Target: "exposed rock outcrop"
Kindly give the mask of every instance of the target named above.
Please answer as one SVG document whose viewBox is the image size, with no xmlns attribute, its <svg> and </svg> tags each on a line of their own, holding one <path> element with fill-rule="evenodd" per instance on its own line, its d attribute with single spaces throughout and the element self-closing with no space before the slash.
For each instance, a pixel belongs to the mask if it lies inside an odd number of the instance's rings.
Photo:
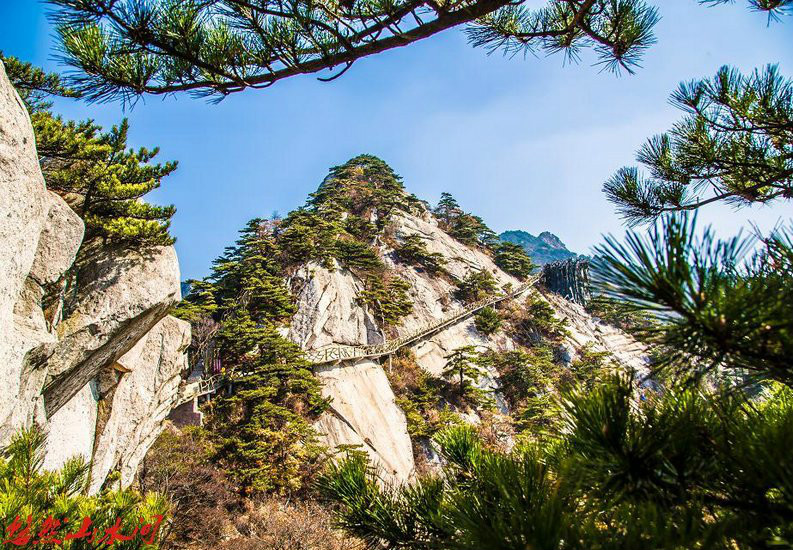
<svg viewBox="0 0 793 550">
<path fill-rule="evenodd" d="M 0 439 L 5 439 L 11 427 L 25 421 L 31 410 L 34 398 L 28 387 L 37 385 L 43 377 L 41 373 L 24 372 L 23 358 L 30 349 L 50 339 L 48 335 L 42 333 L 43 314 L 39 320 L 32 311 L 30 320 L 16 305 L 22 294 L 29 300 L 36 300 L 37 289 L 26 283 L 35 258 L 40 234 L 45 223 L 50 205 L 36 154 L 33 131 L 24 106 L 18 95 L 8 81 L 3 67 L 0 62 L 0 197 L 0 264 L 2 271 L 0 278 L 0 385 L 8 397 L 0 400 Z"/>
<path fill-rule="evenodd" d="M 25 107 L 9 82 L 0 63 L 0 196 L 0 356 L 0 444 L 4 444 L 18 428 L 37 423 L 49 432 L 44 466 L 55 468 L 76 454 L 92 463 L 93 490 L 99 487 L 112 469 L 119 469 L 123 483 L 129 483 L 140 460 L 161 429 L 162 421 L 175 404 L 181 372 L 185 369 L 185 352 L 190 339 L 188 324 L 166 316 L 168 309 L 180 299 L 178 262 L 173 247 L 155 247 L 139 253 L 103 247 L 75 262 L 86 230 L 81 219 L 61 198 L 47 190 L 39 166 L 33 131 Z"/>
<path fill-rule="evenodd" d="M 591 298 L 589 271 L 589 261 L 584 258 L 573 258 L 567 260 L 550 263 L 543 266 L 541 280 L 546 288 L 579 305 L 586 306 Z"/>
<path fill-rule="evenodd" d="M 519 288 L 521 281 L 501 270 L 484 250 L 465 245 L 442 230 L 434 216 L 425 210 L 417 213 L 393 212 L 385 230 L 389 237 L 375 239 L 379 255 L 389 272 L 408 283 L 413 310 L 387 336 L 397 338 L 413 333 L 434 322 L 448 317 L 465 305 L 454 297 L 454 279 L 462 279 L 472 271 L 488 271 L 501 289 Z M 332 408 L 315 424 L 328 446 L 356 445 L 367 452 L 390 481 L 404 481 L 410 478 L 414 467 L 413 445 L 408 434 L 405 417 L 396 403 L 387 375 L 387 359 L 382 366 L 375 360 L 360 360 L 320 366 L 315 371 L 324 382 L 324 394 L 332 399 Z M 305 349 L 317 349 L 334 343 L 354 346 L 381 343 L 383 336 L 370 312 L 357 300 L 362 284 L 352 272 L 341 267 L 329 271 L 313 263 L 299 269 L 290 282 L 297 299 L 298 311 L 292 322 L 290 337 Z M 644 349 L 628 336 L 593 319 L 580 306 L 554 294 L 532 289 L 516 299 L 510 307 L 519 308 L 528 295 L 550 302 L 557 317 L 568 319 L 569 335 L 563 345 L 570 363 L 584 347 L 597 351 L 608 351 L 626 368 L 641 369 L 645 367 Z M 470 345 L 480 350 L 512 351 L 519 348 L 518 342 L 502 330 L 487 336 L 476 330 L 473 317 L 468 317 L 408 346 L 420 368 L 438 377 L 446 365 L 446 357 L 457 348 Z M 414 235 L 419 237 L 429 253 L 444 258 L 446 275 L 432 274 L 421 268 L 399 261 L 393 248 Z M 510 412 L 498 393 L 499 385 L 497 373 L 492 371 L 477 382 L 481 388 L 493 390 L 498 409 L 503 413 Z M 456 411 L 468 421 L 479 422 L 476 412 Z M 583 296 L 582 282 L 573 286 Z M 426 442 L 417 440 L 416 448 L 426 447 Z M 579 275 L 577 266 L 569 275 Z"/>
<path fill-rule="evenodd" d="M 352 364 L 324 366 L 318 368 L 316 372 L 323 384 L 323 394 L 333 398 L 330 411 L 322 416 L 315 426 L 324 437 L 325 443 L 332 447 L 340 445 L 358 445 L 368 452 L 382 472 L 389 479 L 406 480 L 415 468 L 410 437 L 408 433 L 404 414 L 396 404 L 394 395 L 382 366 L 372 360 L 363 360 Z"/>
<path fill-rule="evenodd" d="M 178 260 L 173 247 L 157 247 L 144 252 L 111 250 L 99 252 L 77 275 L 79 293 L 67 317 L 58 326 L 58 342 L 47 354 L 48 379 L 45 391 L 45 404 L 48 415 L 52 415 L 106 366 L 111 364 L 128 351 L 165 315 L 169 307 L 180 299 Z"/>
<path fill-rule="evenodd" d="M 110 389 L 104 399 L 109 400 L 110 406 L 102 431 L 97 438 L 93 454 L 92 489 L 98 489 L 110 471 L 119 470 L 123 485 L 131 483 L 141 460 L 161 431 L 163 421 L 177 404 L 182 375 L 188 368 L 186 351 L 190 343 L 190 324 L 171 316 L 167 316 L 157 324 L 109 369 L 105 373 Z"/>
</svg>

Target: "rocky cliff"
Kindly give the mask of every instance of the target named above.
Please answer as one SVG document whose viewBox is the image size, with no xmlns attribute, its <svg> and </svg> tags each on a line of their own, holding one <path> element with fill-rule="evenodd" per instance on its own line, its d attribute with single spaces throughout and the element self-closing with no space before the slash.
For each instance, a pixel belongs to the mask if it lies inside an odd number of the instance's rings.
<svg viewBox="0 0 793 550">
<path fill-rule="evenodd" d="M 167 315 L 170 307 L 180 299 L 178 263 L 174 247 L 155 247 L 141 252 L 103 247 L 77 262 L 84 234 L 84 223 L 59 196 L 47 190 L 38 163 L 32 127 L 25 108 L 0 66 L 0 242 L 0 419 L 0 443 L 5 443 L 18 428 L 36 423 L 49 432 L 45 466 L 56 469 L 70 456 L 81 455 L 92 464 L 91 489 L 99 488 L 112 470 L 120 472 L 122 482 L 129 483 L 142 457 L 160 431 L 165 417 L 176 402 L 182 373 L 187 368 L 185 352 L 190 340 L 190 325 Z"/>
<path fill-rule="evenodd" d="M 517 288 L 523 283 L 499 268 L 485 249 L 461 243 L 440 228 L 439 222 L 429 210 L 423 207 L 413 212 L 391 212 L 381 235 L 372 235 L 372 245 L 390 273 L 407 282 L 412 311 L 386 333 L 379 328 L 376 316 L 358 300 L 365 283 L 337 262 L 330 269 L 312 262 L 296 270 L 290 281 L 299 308 L 290 328 L 290 338 L 308 351 L 335 344 L 356 345 L 376 344 L 412 333 L 433 322 L 447 317 L 465 305 L 455 297 L 455 280 L 461 280 L 470 273 L 483 270 L 491 273 L 499 288 Z M 328 445 L 356 445 L 367 451 L 390 480 L 408 480 L 416 466 L 416 441 L 411 441 L 404 412 L 400 409 L 389 379 L 389 360 L 363 359 L 319 366 L 315 371 L 324 383 L 324 394 L 332 399 L 332 407 L 316 425 Z M 644 369 L 646 361 L 642 347 L 630 337 L 597 321 L 577 305 L 538 288 L 511 301 L 506 307 L 521 308 L 529 295 L 551 305 L 557 317 L 568 320 L 568 334 L 560 347 L 563 362 L 571 363 L 583 349 L 608 352 L 625 368 Z M 477 331 L 473 317 L 468 317 L 406 347 L 420 368 L 438 377 L 446 364 L 446 356 L 459 347 L 472 346 L 479 350 L 509 351 L 519 349 L 520 344 L 505 328 L 487 336 Z M 445 260 L 444 275 L 401 261 L 396 249 L 411 236 L 418 236 L 430 254 L 436 254 Z M 497 410 L 504 415 L 510 411 L 498 391 L 500 382 L 494 369 L 479 381 L 479 387 L 494 391 Z M 479 422 L 476 412 L 459 410 L 470 422 Z M 376 213 L 369 221 L 377 222 Z"/>
<path fill-rule="evenodd" d="M 541 274 L 541 281 L 546 288 L 579 305 L 586 306 L 591 298 L 589 271 L 589 260 L 585 258 L 573 258 L 566 260 L 553 262 L 544 265 Z"/>
</svg>

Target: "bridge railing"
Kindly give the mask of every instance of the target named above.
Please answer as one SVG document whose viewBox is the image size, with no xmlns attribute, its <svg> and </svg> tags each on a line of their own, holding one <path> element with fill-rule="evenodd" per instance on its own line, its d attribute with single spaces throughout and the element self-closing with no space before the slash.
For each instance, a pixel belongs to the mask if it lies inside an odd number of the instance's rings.
<svg viewBox="0 0 793 550">
<path fill-rule="evenodd" d="M 476 311 L 488 306 L 514 297 L 524 292 L 536 284 L 540 277 L 536 276 L 514 290 L 501 295 L 487 297 L 466 306 L 446 317 L 428 324 L 411 333 L 382 344 L 356 346 L 342 345 L 331 345 L 319 349 L 306 351 L 305 356 L 308 361 L 316 365 L 352 359 L 378 357 L 392 354 L 404 346 L 428 335 L 471 314 Z M 181 402 L 185 402 L 197 396 L 204 395 L 216 391 L 224 383 L 224 379 L 230 379 L 244 376 L 249 373 L 233 373 L 219 374 L 199 381 L 190 385 L 183 391 Z"/>
<path fill-rule="evenodd" d="M 409 334 L 383 344 L 357 346 L 341 345 L 333 345 L 315 350 L 310 350 L 305 353 L 307 359 L 314 364 L 320 364 L 349 359 L 376 357 L 393 353 L 405 345 L 423 337 L 447 325 L 454 323 L 460 319 L 469 315 L 478 310 L 493 304 L 519 295 L 535 284 L 539 277 L 535 276 L 528 282 L 509 292 L 502 295 L 486 297 L 463 308 L 444 318 L 424 326 Z"/>
</svg>

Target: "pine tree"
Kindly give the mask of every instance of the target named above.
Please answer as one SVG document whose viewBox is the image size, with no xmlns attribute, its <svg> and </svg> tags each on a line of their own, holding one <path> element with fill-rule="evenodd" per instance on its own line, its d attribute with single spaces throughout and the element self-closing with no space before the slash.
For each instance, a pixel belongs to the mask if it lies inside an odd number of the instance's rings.
<svg viewBox="0 0 793 550">
<path fill-rule="evenodd" d="M 450 193 L 443 191 L 437 205 L 432 212 L 449 227 L 453 219 L 463 213 L 463 212 L 458 203 Z"/>
<path fill-rule="evenodd" d="M 649 168 L 650 176 L 645 178 L 636 167 L 627 167 L 620 170 L 603 186 L 610 201 L 617 205 L 618 210 L 632 225 L 657 218 L 666 212 L 689 211 L 714 202 L 724 202 L 739 206 L 793 198 L 793 81 L 782 76 L 776 66 L 768 66 L 747 75 L 725 66 L 710 80 L 701 80 L 681 83 L 669 101 L 686 115 L 667 132 L 649 139 L 638 153 L 637 160 Z"/>
<path fill-rule="evenodd" d="M 404 238 L 402 244 L 395 249 L 397 256 L 402 260 L 411 264 L 420 266 L 427 270 L 431 274 L 441 273 L 445 272 L 444 266 L 446 261 L 442 254 L 436 252 L 430 253 L 427 248 L 423 237 L 417 234 L 411 234 Z"/>
<path fill-rule="evenodd" d="M 64 197 L 72 208 L 86 221 L 86 237 L 132 244 L 169 245 L 175 241 L 167 232 L 176 209 L 172 206 L 157 206 L 141 201 L 143 197 L 160 186 L 161 180 L 176 169 L 178 163 L 155 164 L 151 162 L 159 153 L 159 149 L 140 148 L 136 151 L 126 148 L 129 125 L 126 119 L 106 133 L 92 122 L 66 122 L 48 112 L 34 113 L 32 119 L 41 166 L 48 188 Z"/>
<path fill-rule="evenodd" d="M 659 392 L 637 382 L 633 373 L 599 380 L 604 369 L 598 353 L 573 369 L 574 379 L 558 401 L 563 425 L 551 426 L 552 436 L 505 452 L 487 448 L 469 427 L 455 428 L 435 437 L 447 465 L 439 475 L 422 477 L 409 486 L 380 489 L 363 461 L 346 460 L 331 466 L 319 482 L 324 493 L 339 504 L 339 524 L 376 547 L 460 549 L 687 548 L 737 549 L 790 547 L 793 542 L 793 462 L 787 450 L 793 443 L 793 338 L 793 237 L 782 229 L 758 242 L 739 238 L 719 242 L 711 230 L 699 233 L 691 216 L 667 213 L 647 233 L 630 232 L 624 244 L 611 237 L 598 250 L 595 273 L 598 289 L 640 315 L 664 321 L 644 327 L 646 339 L 663 353 L 659 367 L 685 376 L 684 382 L 668 376 Z M 631 221 L 653 221 L 666 210 L 693 210 L 711 199 L 682 201 L 684 187 L 691 185 L 694 192 L 715 188 L 714 200 L 735 200 L 742 204 L 788 198 L 790 85 L 769 69 L 745 80 L 723 69 L 714 84 L 693 85 L 690 106 L 695 112 L 672 130 L 678 141 L 661 138 L 645 149 L 654 179 L 640 185 L 620 172 L 606 187 Z"/>
<path fill-rule="evenodd" d="M 29 64 L 8 56 L 3 59 L 9 78 L 20 93 L 30 113 L 41 167 L 48 188 L 57 193 L 82 217 L 86 225 L 86 243 L 99 239 L 132 246 L 173 244 L 174 240 L 168 233 L 171 218 L 175 212 L 174 206 L 156 206 L 142 201 L 143 197 L 160 186 L 162 179 L 174 171 L 178 163 L 156 164 L 152 162 L 159 152 L 158 148 L 133 150 L 128 148 L 127 140 L 129 125 L 126 119 L 106 133 L 92 121 L 66 121 L 52 113 L 50 100 L 53 96 L 76 97 L 78 93 L 64 86 L 57 75 L 48 74 Z"/>
<path fill-rule="evenodd" d="M 501 326 L 502 322 L 501 318 L 496 310 L 491 307 L 485 307 L 477 312 L 474 318 L 474 323 L 477 330 L 484 335 L 490 335 L 498 331 Z"/>
<path fill-rule="evenodd" d="M 248 88 L 263 88 L 287 77 L 329 70 L 327 81 L 344 74 L 357 59 L 427 38 L 449 28 L 466 25 L 472 45 L 511 54 L 538 51 L 550 53 L 564 51 L 572 60 L 583 47 L 593 49 L 603 67 L 632 72 L 645 49 L 654 42 L 652 30 L 659 17 L 654 8 L 639 0 L 550 0 L 538 7 L 503 0 L 453 1 L 445 4 L 424 0 L 402 0 L 395 2 L 326 1 L 309 4 L 285 4 L 271 0 L 171 1 L 50 0 L 56 7 L 54 12 L 65 60 L 80 71 L 72 83 L 92 101 L 119 98 L 131 101 L 143 93 L 164 94 L 183 92 L 218 98 Z"/>
<path fill-rule="evenodd" d="M 17 431 L 0 454 L 0 518 L 3 528 L 3 548 L 30 548 L 45 546 L 83 550 L 109 545 L 124 550 L 159 548 L 160 538 L 168 520 L 163 521 L 169 510 L 167 499 L 155 493 L 141 494 L 134 490 L 105 488 L 95 495 L 86 495 L 90 469 L 81 457 L 70 458 L 58 471 L 43 470 L 46 436 L 38 427 Z M 121 535 L 131 539 L 109 542 L 108 530 L 113 531 L 118 520 Z M 86 524 L 86 536 L 65 541 L 66 535 L 78 533 Z M 145 524 L 158 527 L 156 532 L 149 527 L 144 532 L 139 529 Z M 152 544 L 144 544 L 150 538 L 154 539 Z"/>
<path fill-rule="evenodd" d="M 207 426 L 216 446 L 216 458 L 247 493 L 279 492 L 292 493 L 305 489 L 312 467 L 321 457 L 322 451 L 309 421 L 323 411 L 328 402 L 321 396 L 319 382 L 298 347 L 279 333 L 296 310 L 285 282 L 273 225 L 265 220 L 253 219 L 243 229 L 237 242 L 215 261 L 211 276 L 201 284 L 195 284 L 179 311 L 187 312 L 194 320 L 202 314 L 213 319 L 218 325 L 213 337 L 218 355 L 233 390 L 231 396 L 218 396 L 211 404 Z"/>
<path fill-rule="evenodd" d="M 494 261 L 502 270 L 521 279 L 527 278 L 536 267 L 532 260 L 521 246 L 510 242 L 501 241 L 496 245 Z"/>
<path fill-rule="evenodd" d="M 407 292 L 410 288 L 410 284 L 397 276 L 390 276 L 385 281 L 379 276 L 368 276 L 364 282 L 366 287 L 359 295 L 360 302 L 371 308 L 374 318 L 380 322 L 383 328 L 398 325 L 404 317 L 411 313 L 413 309 L 413 303 Z"/>
<path fill-rule="evenodd" d="M 317 483 L 324 495 L 338 504 L 337 521 L 342 528 L 366 541 L 369 548 L 514 549 L 538 548 L 560 550 L 587 548 L 752 548 L 787 547 L 793 539 L 793 501 L 790 482 L 793 466 L 786 450 L 793 439 L 793 403 L 789 389 L 777 389 L 763 402 L 748 408 L 728 394 L 711 393 L 699 388 L 677 389 L 637 402 L 635 383 L 627 378 L 613 378 L 590 390 L 570 390 L 562 396 L 562 424 L 555 439 L 517 446 L 508 452 L 486 447 L 470 426 L 453 427 L 434 436 L 445 466 L 440 474 L 420 476 L 409 485 L 382 488 L 376 481 L 375 472 L 358 456 L 331 465 Z"/>
<path fill-rule="evenodd" d="M 0 60 L 4 64 L 6 75 L 13 84 L 20 97 L 31 113 L 49 110 L 52 106 L 51 97 L 80 97 L 77 92 L 65 86 L 59 75 L 52 73 L 47 73 L 29 63 L 25 63 L 12 56 L 5 56 L 0 50 Z"/>
<path fill-rule="evenodd" d="M 492 274 L 484 268 L 483 270 L 471 271 L 465 275 L 463 280 L 457 282 L 457 289 L 455 293 L 457 298 L 466 302 L 475 302 L 495 293 L 497 289 L 496 281 Z"/>
<path fill-rule="evenodd" d="M 451 354 L 445 356 L 446 363 L 442 372 L 442 376 L 447 379 L 457 379 L 458 393 L 459 397 L 467 397 L 474 394 L 476 389 L 473 385 L 479 381 L 484 374 L 484 370 L 477 362 L 478 355 L 474 346 L 464 346 L 455 349 Z"/>
<path fill-rule="evenodd" d="M 685 211 L 662 217 L 660 223 L 644 233 L 629 232 L 624 244 L 611 237 L 599 249 L 594 281 L 605 296 L 623 302 L 626 309 L 663 322 L 637 328 L 640 336 L 663 347 L 667 351 L 656 367 L 690 377 L 725 369 L 740 378 L 771 379 L 793 384 L 793 369 L 788 358 L 793 354 L 793 242 L 790 231 L 781 228 L 758 243 L 752 236 L 719 241 L 711 230 L 697 231 L 695 219 L 684 212 L 722 199 L 738 206 L 792 198 L 793 176 L 793 85 L 770 66 L 747 77 L 724 67 L 713 80 L 682 84 L 672 98 L 690 113 L 667 134 L 649 141 L 639 156 L 650 168 L 654 179 L 642 180 L 631 177 L 629 171 L 621 170 L 606 185 L 606 191 L 630 223 L 652 221 L 665 212 Z M 712 191 L 709 199 L 696 195 Z"/>
</svg>

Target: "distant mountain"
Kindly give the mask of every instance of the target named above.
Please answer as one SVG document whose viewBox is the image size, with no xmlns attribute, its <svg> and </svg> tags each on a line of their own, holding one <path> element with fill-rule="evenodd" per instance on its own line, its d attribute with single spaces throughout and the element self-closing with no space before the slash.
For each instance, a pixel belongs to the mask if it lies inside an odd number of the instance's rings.
<svg viewBox="0 0 793 550">
<path fill-rule="evenodd" d="M 576 253 L 570 251 L 556 235 L 546 231 L 534 236 L 524 231 L 517 230 L 515 231 L 507 231 L 498 236 L 503 240 L 514 243 L 522 246 L 536 264 L 544 264 L 576 257 Z"/>
</svg>

